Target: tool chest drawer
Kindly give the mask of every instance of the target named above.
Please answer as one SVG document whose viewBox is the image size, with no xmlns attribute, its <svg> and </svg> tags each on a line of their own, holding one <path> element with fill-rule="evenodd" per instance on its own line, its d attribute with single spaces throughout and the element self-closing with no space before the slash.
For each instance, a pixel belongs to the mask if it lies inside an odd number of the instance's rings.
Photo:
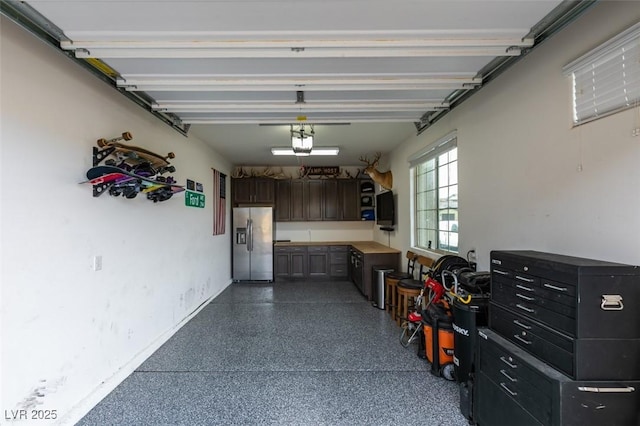
<svg viewBox="0 0 640 426">
<path fill-rule="evenodd" d="M 640 267 L 533 251 L 491 251 L 491 288 L 492 300 L 515 311 L 575 338 L 609 338 L 640 339 Z"/>
<path fill-rule="evenodd" d="M 573 379 L 590 380 L 602 380 L 613 379 L 617 380 L 640 379 L 640 339 L 576 339 L 558 332 L 530 318 L 526 318 L 511 310 L 494 302 L 490 302 L 489 309 L 489 327 L 503 337 L 556 368 Z"/>
<path fill-rule="evenodd" d="M 561 306 L 550 305 L 552 303 L 540 297 L 527 297 L 525 300 L 522 295 L 513 291 L 510 287 L 498 282 L 492 282 L 491 289 L 491 296 L 493 301 L 502 305 L 508 307 L 526 317 L 539 320 L 541 322 L 549 325 L 556 329 L 560 330 L 567 334 L 574 335 L 575 331 L 575 307 Z"/>
<path fill-rule="evenodd" d="M 474 387 L 474 417 L 480 426 L 505 425 L 538 425 L 563 426 L 640 425 L 640 381 L 619 381 L 613 380 L 591 381 L 575 381 L 562 374 L 489 329 L 479 329 L 477 360 L 478 370 L 477 381 Z"/>
</svg>

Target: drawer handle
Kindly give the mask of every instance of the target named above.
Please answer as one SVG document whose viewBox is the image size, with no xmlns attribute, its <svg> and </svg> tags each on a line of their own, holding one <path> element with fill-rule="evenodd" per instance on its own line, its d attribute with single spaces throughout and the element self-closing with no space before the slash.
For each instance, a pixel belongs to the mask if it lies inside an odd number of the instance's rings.
<svg viewBox="0 0 640 426">
<path fill-rule="evenodd" d="M 514 338 L 526 345 L 530 345 L 533 343 L 530 341 L 528 341 L 516 334 L 515 336 L 514 334 Z"/>
<path fill-rule="evenodd" d="M 516 308 L 517 307 L 525 311 L 530 313 L 534 313 L 534 309 L 531 309 L 524 306 L 520 304 L 516 304 Z"/>
<path fill-rule="evenodd" d="M 634 387 L 609 388 L 592 387 L 578 387 L 578 390 L 582 392 L 603 393 L 630 393 L 635 391 Z"/>
<path fill-rule="evenodd" d="M 493 272 L 494 272 L 501 275 L 509 275 L 509 273 L 505 271 L 497 270 L 499 269 L 494 269 Z"/>
<path fill-rule="evenodd" d="M 622 302 L 623 298 L 619 295 L 602 295 L 601 309 L 606 310 L 623 310 L 624 307 Z"/>
<path fill-rule="evenodd" d="M 520 284 L 516 284 L 516 286 L 515 287 L 522 290 L 530 292 L 533 292 L 534 290 L 533 288 L 524 286 Z"/>
<path fill-rule="evenodd" d="M 506 384 L 501 382 L 500 385 L 500 386 L 512 396 L 514 397 L 517 396 L 517 392 L 515 392 L 509 389 L 506 385 Z"/>
<path fill-rule="evenodd" d="M 550 289 L 558 291 L 566 292 L 569 290 L 565 287 L 559 287 L 548 283 L 544 283 L 543 286 Z"/>
<path fill-rule="evenodd" d="M 517 365 L 515 364 L 513 364 L 503 356 L 501 356 L 500 359 L 503 362 L 507 365 L 512 368 L 517 368 Z"/>
<path fill-rule="evenodd" d="M 532 328 L 532 327 L 525 324 L 516 319 L 517 320 L 513 320 L 513 323 L 527 330 L 531 330 Z"/>
<path fill-rule="evenodd" d="M 535 298 L 523 295 L 524 294 L 516 293 L 516 296 L 527 301 L 534 301 L 535 299 Z"/>
<path fill-rule="evenodd" d="M 516 279 L 530 283 L 536 282 L 534 281 L 536 280 L 518 276 L 520 275 L 516 275 L 515 277 Z"/>
<path fill-rule="evenodd" d="M 510 376 L 506 371 L 507 370 L 501 369 L 500 372 L 505 377 L 512 382 L 517 382 L 517 379 Z"/>
</svg>

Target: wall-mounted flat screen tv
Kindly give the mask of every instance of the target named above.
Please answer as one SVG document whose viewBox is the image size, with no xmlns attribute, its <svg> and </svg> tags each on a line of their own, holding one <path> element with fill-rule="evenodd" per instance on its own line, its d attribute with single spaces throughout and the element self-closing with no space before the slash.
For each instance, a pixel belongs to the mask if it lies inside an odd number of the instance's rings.
<svg viewBox="0 0 640 426">
<path fill-rule="evenodd" d="M 376 195 L 376 224 L 387 227 L 395 225 L 395 212 L 394 195 L 392 191 L 386 191 Z"/>
</svg>

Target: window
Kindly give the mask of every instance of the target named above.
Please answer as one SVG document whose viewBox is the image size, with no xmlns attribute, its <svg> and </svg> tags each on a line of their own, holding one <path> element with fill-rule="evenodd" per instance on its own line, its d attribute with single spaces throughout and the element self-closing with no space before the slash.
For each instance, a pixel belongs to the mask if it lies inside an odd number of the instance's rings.
<svg viewBox="0 0 640 426">
<path fill-rule="evenodd" d="M 577 125 L 638 105 L 640 101 L 640 22 L 564 67 L 563 72 L 573 77 L 573 123 Z"/>
<path fill-rule="evenodd" d="M 439 249 L 458 253 L 458 204 L 457 141 L 455 133 L 440 140 L 409 158 L 412 176 L 413 214 L 413 246 L 422 249 Z"/>
</svg>

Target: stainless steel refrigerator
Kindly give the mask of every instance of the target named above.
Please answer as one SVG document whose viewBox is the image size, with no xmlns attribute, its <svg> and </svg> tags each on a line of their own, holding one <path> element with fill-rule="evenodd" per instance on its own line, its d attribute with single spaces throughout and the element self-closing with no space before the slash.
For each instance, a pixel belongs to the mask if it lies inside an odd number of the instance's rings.
<svg viewBox="0 0 640 426">
<path fill-rule="evenodd" d="M 233 281 L 273 281 L 273 240 L 274 236 L 273 217 L 273 207 L 235 207 L 233 211 Z"/>
</svg>

